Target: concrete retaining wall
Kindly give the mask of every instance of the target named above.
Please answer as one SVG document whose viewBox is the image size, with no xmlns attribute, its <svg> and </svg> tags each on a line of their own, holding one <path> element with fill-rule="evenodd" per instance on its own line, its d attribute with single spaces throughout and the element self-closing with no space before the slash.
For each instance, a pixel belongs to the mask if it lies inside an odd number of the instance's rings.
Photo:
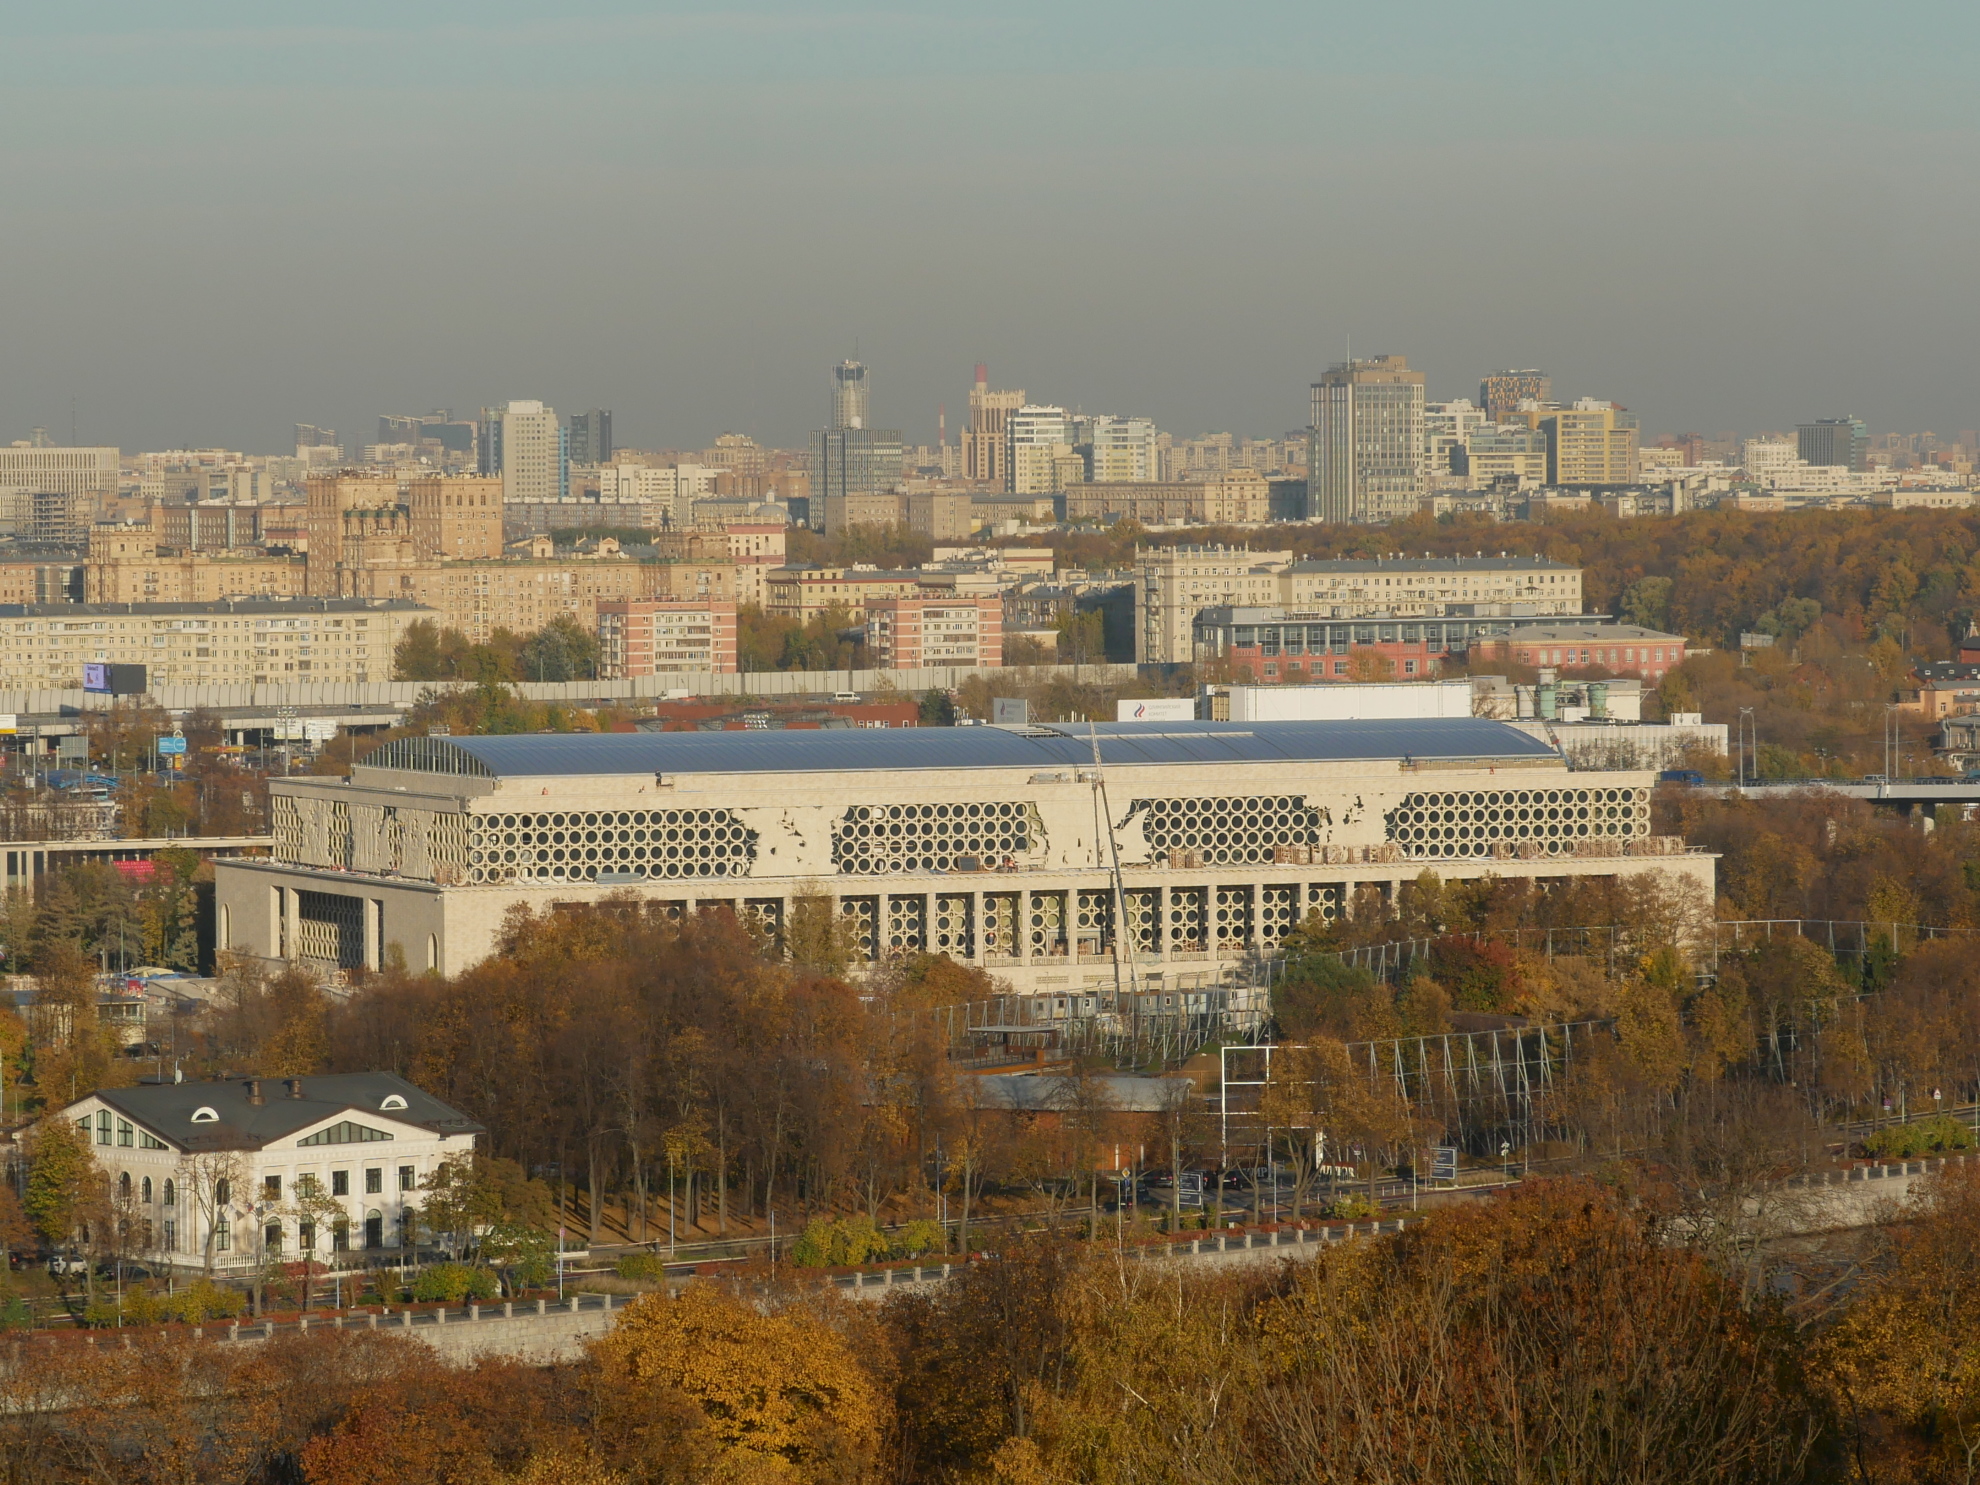
<svg viewBox="0 0 1980 1485">
<path fill-rule="evenodd" d="M 445 1361 L 464 1365 L 485 1357 L 505 1357 L 536 1365 L 579 1360 L 586 1343 L 603 1335 L 634 1296 L 581 1294 L 562 1300 L 344 1316 L 341 1324 L 317 1318 L 311 1326 L 255 1322 L 209 1324 L 197 1330 L 203 1339 L 250 1344 L 299 1328 L 365 1329 L 412 1338 L 432 1347 Z M 1788 1233 L 1848 1229 L 1884 1220 L 1909 1199 L 1929 1175 L 1949 1165 L 1960 1166 L 1980 1156 L 1888 1163 L 1792 1180 L 1782 1188 L 1806 1199 L 1785 1205 Z M 1207 1232 L 1124 1249 L 1131 1261 L 1216 1266 L 1254 1265 L 1313 1258 L 1333 1245 L 1354 1239 L 1402 1231 L 1423 1217 L 1271 1230 Z M 954 1276 L 956 1264 L 906 1266 L 835 1276 L 833 1285 L 857 1301 L 878 1302 L 897 1292 L 930 1289 Z M 688 1280 L 669 1279 L 669 1288 L 677 1292 Z"/>
<path fill-rule="evenodd" d="M 612 680 L 514 683 L 514 689 L 529 699 L 543 702 L 651 698 L 682 691 L 697 696 L 782 696 L 828 694 L 843 690 L 869 692 L 886 686 L 902 693 L 955 688 L 972 675 L 1001 676 L 1073 677 L 1098 684 L 1133 680 L 1139 673 L 1136 665 L 1099 663 L 983 671 L 968 666 L 897 670 L 856 670 L 729 673 L 687 672 Z M 206 707 L 352 706 L 381 705 L 411 706 L 422 692 L 473 689 L 469 682 L 373 682 L 369 683 L 232 684 L 157 687 L 150 694 L 157 705 L 174 711 Z M 51 713 L 63 708 L 108 709 L 113 699 L 75 689 L 23 689 L 0 691 L 0 712 Z"/>
</svg>

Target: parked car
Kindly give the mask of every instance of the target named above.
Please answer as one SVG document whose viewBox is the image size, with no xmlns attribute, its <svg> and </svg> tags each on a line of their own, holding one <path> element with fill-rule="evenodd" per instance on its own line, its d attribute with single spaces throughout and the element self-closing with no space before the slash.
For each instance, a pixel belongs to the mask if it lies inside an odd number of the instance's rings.
<svg viewBox="0 0 1980 1485">
<path fill-rule="evenodd" d="M 82 1276 L 88 1273 L 90 1266 L 89 1260 L 84 1256 L 73 1253 L 58 1253 L 51 1256 L 48 1263 L 49 1273 L 56 1276 Z"/>
</svg>

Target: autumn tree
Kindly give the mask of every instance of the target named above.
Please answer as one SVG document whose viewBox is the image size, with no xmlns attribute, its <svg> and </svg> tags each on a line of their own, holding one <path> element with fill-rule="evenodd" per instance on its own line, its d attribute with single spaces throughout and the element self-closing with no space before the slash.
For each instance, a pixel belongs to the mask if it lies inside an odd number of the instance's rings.
<svg viewBox="0 0 1980 1485">
<path fill-rule="evenodd" d="M 909 1478 L 965 1478 L 985 1469 L 1007 1440 L 1031 1434 L 1041 1391 L 1061 1379 L 1075 1332 L 1064 1299 L 1082 1260 L 1078 1247 L 1055 1233 L 1033 1233 L 1014 1238 L 994 1260 L 970 1264 L 938 1291 L 901 1295 L 887 1307 L 886 1319 L 901 1358 L 898 1415 Z"/>
<path fill-rule="evenodd" d="M 11 1252 L 17 1253 L 32 1252 L 36 1244 L 37 1230 L 29 1218 L 11 1184 L 0 1180 L 0 1253 Z"/>
<path fill-rule="evenodd" d="M 1875 1460 L 1879 1479 L 1922 1482 L 1972 1480 L 1980 1470 L 1980 1290 L 1971 1277 L 1980 1265 L 1980 1171 L 1951 1166 L 1926 1181 L 1901 1221 L 1877 1230 L 1878 1256 L 1865 1275 L 1862 1290 L 1815 1346 L 1814 1373 L 1846 1427 L 1853 1455 L 1860 1463 Z"/>
<path fill-rule="evenodd" d="M 100 1019 L 93 967 L 74 942 L 60 939 L 47 942 L 36 957 L 36 991 L 30 1014 L 36 1087 L 50 1106 L 60 1107 L 97 1089 L 129 1081 L 127 1068 L 117 1067 L 115 1035 Z"/>
<path fill-rule="evenodd" d="M 658 1460 L 682 1445 L 703 1442 L 718 1469 L 743 1478 L 753 1468 L 765 1477 L 824 1482 L 853 1481 L 873 1477 L 889 1419 L 888 1400 L 841 1332 L 798 1305 L 767 1308 L 731 1295 L 711 1283 L 697 1282 L 673 1299 L 658 1294 L 637 1300 L 590 1350 L 601 1434 L 616 1441 L 611 1463 Z"/>
<path fill-rule="evenodd" d="M 107 1229 L 111 1220 L 107 1179 L 95 1159 L 88 1132 L 59 1115 L 42 1121 L 34 1130 L 30 1144 L 30 1167 L 20 1207 L 49 1247 L 59 1248 L 87 1240 L 93 1248 L 109 1236 Z M 93 1264 L 86 1275 L 93 1285 Z"/>
<path fill-rule="evenodd" d="M 1259 1315 L 1259 1329 L 1277 1363 L 1252 1416 L 1259 1477 L 1452 1482 L 1537 1479 L 1782 1481 L 1799 1477 L 1819 1435 L 1819 1412 L 1797 1383 L 1787 1337 L 1748 1315 L 1699 1255 L 1666 1243 L 1597 1187 L 1547 1182 L 1508 1199 L 1451 1210 L 1398 1239 L 1324 1254 Z"/>
</svg>

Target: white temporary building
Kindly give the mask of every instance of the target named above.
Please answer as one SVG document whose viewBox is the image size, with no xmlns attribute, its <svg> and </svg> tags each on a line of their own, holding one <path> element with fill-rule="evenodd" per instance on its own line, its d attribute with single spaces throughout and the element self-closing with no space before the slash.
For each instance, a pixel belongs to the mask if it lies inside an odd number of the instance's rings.
<svg viewBox="0 0 1980 1485">
<path fill-rule="evenodd" d="M 1290 721 L 1398 720 L 1472 717 L 1472 681 L 1464 679 L 1440 682 L 1348 683 L 1229 687 L 1229 720 L 1233 722 Z"/>
</svg>

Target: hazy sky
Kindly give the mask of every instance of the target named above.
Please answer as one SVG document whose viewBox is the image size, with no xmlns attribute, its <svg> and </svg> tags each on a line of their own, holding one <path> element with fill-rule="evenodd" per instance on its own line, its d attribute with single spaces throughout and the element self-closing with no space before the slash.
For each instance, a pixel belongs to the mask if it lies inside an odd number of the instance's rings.
<svg viewBox="0 0 1980 1485">
<path fill-rule="evenodd" d="M 1343 350 L 1404 352 L 1429 373 L 1432 397 L 1472 395 L 1483 370 L 1543 365 L 1562 394 L 1616 397 L 1658 431 L 1769 428 L 1853 411 L 1879 429 L 1980 427 L 1974 372 L 1980 267 L 1979 6 L 1968 3 L 1563 3 L 1085 0 L 850 5 L 743 0 L 725 4 L 158 0 L 0 6 L 0 273 L 9 301 L 0 367 L 0 438 L 42 423 L 66 440 L 73 401 L 84 441 L 283 450 L 298 420 L 369 440 L 377 413 L 539 396 L 563 410 L 609 405 L 622 444 L 698 446 L 727 428 L 793 444 L 826 413 L 830 364 L 857 350 L 872 368 L 876 421 L 932 442 L 938 401 L 959 428 L 973 361 L 1039 400 L 1152 416 L 1173 432 L 1280 433 L 1306 422 L 1306 384 Z"/>
</svg>

